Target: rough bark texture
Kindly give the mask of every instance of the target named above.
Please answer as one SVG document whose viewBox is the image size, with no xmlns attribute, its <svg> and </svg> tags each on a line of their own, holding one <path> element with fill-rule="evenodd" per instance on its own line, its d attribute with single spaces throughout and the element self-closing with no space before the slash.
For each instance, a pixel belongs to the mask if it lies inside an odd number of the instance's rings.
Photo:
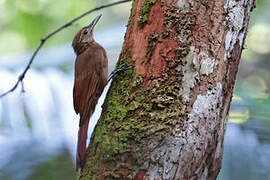
<svg viewBox="0 0 270 180">
<path fill-rule="evenodd" d="M 123 48 L 117 66 L 120 67 L 128 64 L 135 68 L 121 74 L 113 81 L 103 107 L 103 112 L 92 137 L 88 150 L 88 157 L 86 165 L 81 175 L 80 179 L 128 179 L 141 180 L 145 179 L 156 180 L 198 179 L 215 179 L 221 167 L 224 134 L 238 66 L 248 26 L 249 14 L 254 7 L 254 0 L 142 0 L 135 0 L 133 5 Z"/>
</svg>

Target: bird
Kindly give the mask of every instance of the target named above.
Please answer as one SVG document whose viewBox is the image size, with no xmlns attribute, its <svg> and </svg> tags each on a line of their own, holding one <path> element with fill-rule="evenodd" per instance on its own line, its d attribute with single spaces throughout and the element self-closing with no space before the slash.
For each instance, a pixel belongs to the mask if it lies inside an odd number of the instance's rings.
<svg viewBox="0 0 270 180">
<path fill-rule="evenodd" d="M 108 79 L 108 61 L 105 49 L 99 44 L 94 40 L 93 32 L 96 25 L 100 19 L 102 15 L 100 14 L 87 26 L 83 27 L 76 35 L 73 40 L 72 45 L 76 55 L 75 66 L 75 73 L 73 93 L 73 103 L 76 114 L 79 114 L 80 118 L 78 136 L 77 146 L 76 161 L 76 171 L 80 172 L 83 168 L 85 164 L 86 158 L 86 148 L 87 134 L 90 117 L 94 111 L 95 107 L 102 92 L 107 83 Z"/>
</svg>

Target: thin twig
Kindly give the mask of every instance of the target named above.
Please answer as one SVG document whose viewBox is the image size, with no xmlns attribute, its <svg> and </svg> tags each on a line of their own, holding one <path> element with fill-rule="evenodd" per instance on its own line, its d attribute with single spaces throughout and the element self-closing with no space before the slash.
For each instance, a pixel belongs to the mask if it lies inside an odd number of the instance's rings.
<svg viewBox="0 0 270 180">
<path fill-rule="evenodd" d="M 63 25 L 46 35 L 42 38 L 41 38 L 39 46 L 37 48 L 32 55 L 26 67 L 23 72 L 19 75 L 17 82 L 15 84 L 11 89 L 4 93 L 0 95 L 0 99 L 1 98 L 7 95 L 12 92 L 17 88 L 20 83 L 22 83 L 24 78 L 29 69 L 30 69 L 31 65 L 37 54 L 42 47 L 46 41 L 48 39 L 65 28 L 66 28 L 72 25 L 72 24 L 80 19 L 85 16 L 91 13 L 102 9 L 120 4 L 131 1 L 133 0 L 122 0 L 116 2 L 100 6 L 92 9 L 72 19 Z M 23 86 L 23 84 L 22 84 L 22 88 Z"/>
</svg>

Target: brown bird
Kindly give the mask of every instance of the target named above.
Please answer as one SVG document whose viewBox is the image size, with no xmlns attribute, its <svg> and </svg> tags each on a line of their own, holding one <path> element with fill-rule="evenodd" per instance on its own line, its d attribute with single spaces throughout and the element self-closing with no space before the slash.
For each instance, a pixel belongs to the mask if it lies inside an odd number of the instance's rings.
<svg viewBox="0 0 270 180">
<path fill-rule="evenodd" d="M 93 30 L 95 26 L 101 17 L 101 15 L 99 15 L 91 22 L 89 26 L 84 27 L 78 32 L 73 41 L 72 45 L 75 52 L 77 56 L 75 64 L 75 79 L 73 93 L 73 102 L 76 113 L 80 115 L 80 119 L 78 137 L 77 147 L 76 162 L 76 170 L 79 171 L 84 167 L 86 156 L 86 146 L 88 126 L 91 114 L 93 113 L 98 100 L 101 95 L 104 88 L 107 83 L 108 77 L 108 62 L 106 54 L 104 48 L 95 41 L 93 35 Z"/>
</svg>

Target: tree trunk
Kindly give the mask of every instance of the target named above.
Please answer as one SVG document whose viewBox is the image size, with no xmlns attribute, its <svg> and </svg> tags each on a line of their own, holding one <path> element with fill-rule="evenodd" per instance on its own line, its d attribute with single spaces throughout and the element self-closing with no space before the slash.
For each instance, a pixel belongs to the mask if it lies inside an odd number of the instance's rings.
<svg viewBox="0 0 270 180">
<path fill-rule="evenodd" d="M 81 174 L 81 179 L 123 179 L 144 180 L 215 179 L 220 171 L 223 151 L 223 141 L 237 70 L 247 31 L 249 15 L 254 7 L 255 0 L 157 0 L 134 0 L 124 44 L 117 66 L 121 67 L 129 64 L 134 69 L 123 72 L 113 80 L 103 107 L 102 115 L 91 138 L 86 165 Z"/>
</svg>

